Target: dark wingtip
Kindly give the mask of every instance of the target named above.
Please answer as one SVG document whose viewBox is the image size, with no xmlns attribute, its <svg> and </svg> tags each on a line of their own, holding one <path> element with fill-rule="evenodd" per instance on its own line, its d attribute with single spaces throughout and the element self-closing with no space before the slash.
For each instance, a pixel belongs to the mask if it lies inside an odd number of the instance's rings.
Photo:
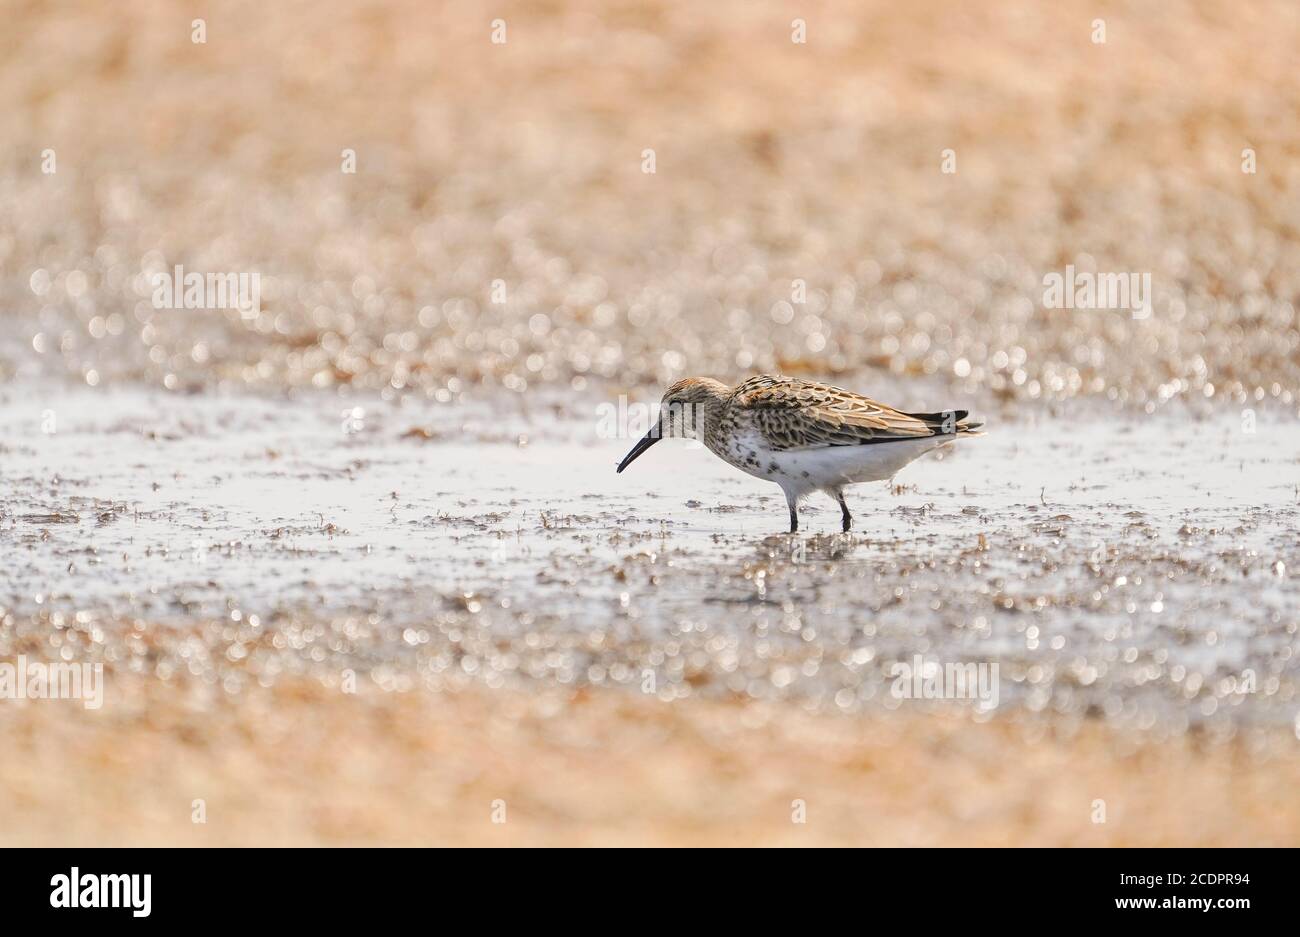
<svg viewBox="0 0 1300 937">
<path fill-rule="evenodd" d="M 966 410 L 946 410 L 937 412 L 915 413 L 904 414 L 928 424 L 941 424 L 947 421 L 959 422 L 965 419 L 970 413 Z"/>
</svg>

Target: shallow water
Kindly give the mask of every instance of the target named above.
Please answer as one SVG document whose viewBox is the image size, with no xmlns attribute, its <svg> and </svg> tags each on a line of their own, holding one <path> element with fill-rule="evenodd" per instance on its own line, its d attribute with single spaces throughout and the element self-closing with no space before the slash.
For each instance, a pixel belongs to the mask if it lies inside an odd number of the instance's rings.
<svg viewBox="0 0 1300 937">
<path fill-rule="evenodd" d="M 1200 724 L 1230 732 L 1243 723 L 1295 721 L 1300 430 L 1284 415 L 1261 412 L 1254 433 L 1232 412 L 1210 419 L 1063 414 L 1007 422 L 991 417 L 989 434 L 912 464 L 895 481 L 850 490 L 857 529 L 840 535 L 838 509 L 827 499 L 804 505 L 802 533 L 787 536 L 784 500 L 776 486 L 739 474 L 696 445 L 674 440 L 655 447 L 622 476 L 612 470 L 632 440 L 601 437 L 595 400 L 523 413 L 496 400 L 455 406 L 311 394 L 283 399 L 17 386 L 6 389 L 0 407 L 2 483 L 0 602 L 8 608 L 0 655 L 28 648 L 108 660 L 168 680 L 183 668 L 228 691 L 297 671 L 332 680 L 352 669 L 391 687 L 464 681 L 628 684 L 670 698 L 696 693 L 783 697 L 840 709 L 901 704 L 889 693 L 895 661 L 997 663 L 1001 705 L 1073 718 L 1091 715 L 1165 732 Z"/>
</svg>

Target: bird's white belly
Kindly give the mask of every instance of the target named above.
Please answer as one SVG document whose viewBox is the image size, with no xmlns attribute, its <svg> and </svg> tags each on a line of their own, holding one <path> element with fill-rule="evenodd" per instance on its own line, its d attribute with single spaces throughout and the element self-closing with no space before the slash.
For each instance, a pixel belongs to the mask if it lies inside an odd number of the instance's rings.
<svg viewBox="0 0 1300 937">
<path fill-rule="evenodd" d="M 735 452 L 729 453 L 726 460 L 750 474 L 775 482 L 788 491 L 800 493 L 816 490 L 834 490 L 849 484 L 887 480 L 912 461 L 927 452 L 954 439 L 953 435 L 946 435 L 853 446 L 837 446 L 792 450 L 772 450 L 759 440 L 747 439 Z"/>
</svg>

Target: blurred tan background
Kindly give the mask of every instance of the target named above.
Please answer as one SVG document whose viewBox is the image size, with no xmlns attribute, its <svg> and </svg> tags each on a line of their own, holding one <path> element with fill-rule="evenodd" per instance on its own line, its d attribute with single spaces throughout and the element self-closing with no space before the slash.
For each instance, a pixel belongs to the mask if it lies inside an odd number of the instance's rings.
<svg viewBox="0 0 1300 937">
<path fill-rule="evenodd" d="M 1294 400 L 1298 379 L 1300 76 L 1293 64 L 1300 9 L 1292 2 L 1054 3 L 690 2 L 214 2 L 204 5 L 207 43 L 191 43 L 192 5 L 164 0 L 126 4 L 9 2 L 0 47 L 0 252 L 0 374 L 53 373 L 200 387 L 222 379 L 254 386 L 350 384 L 458 393 L 471 381 L 510 389 L 660 382 L 693 372 L 728 378 L 771 368 L 876 385 L 893 375 L 920 375 L 1016 401 L 1101 394 L 1143 408 L 1177 396 Z M 139 273 L 181 263 L 197 271 L 259 271 L 265 280 L 261 319 L 153 310 Z M 1042 276 L 1072 262 L 1087 270 L 1152 272 L 1156 304 L 1153 319 L 1136 323 L 1121 312 L 1042 310 Z M 791 279 L 807 280 L 808 303 L 789 306 Z M 1257 151 L 1258 173 L 1241 172 L 1243 147 Z M 344 148 L 357 151 L 356 175 L 339 171 Z M 39 172 L 44 149 L 57 151 L 57 174 Z M 490 303 L 492 280 L 506 281 L 507 302 Z M 793 19 L 807 21 L 807 43 L 791 42 Z M 943 149 L 956 151 L 957 173 L 940 172 Z M 492 44 L 492 20 L 506 21 L 506 44 Z M 657 173 L 641 172 L 644 149 L 655 149 Z M 50 275 L 40 296 L 30 286 L 34 270 Z M 1093 43 L 1094 19 L 1105 20 L 1105 44 Z"/>
</svg>

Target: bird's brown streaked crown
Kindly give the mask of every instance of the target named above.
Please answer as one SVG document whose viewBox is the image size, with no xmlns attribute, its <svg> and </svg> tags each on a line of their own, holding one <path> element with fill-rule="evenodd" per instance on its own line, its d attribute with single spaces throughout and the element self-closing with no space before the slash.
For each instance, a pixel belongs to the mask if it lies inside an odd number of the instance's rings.
<svg viewBox="0 0 1300 937">
<path fill-rule="evenodd" d="M 663 395 L 662 402 L 666 404 L 671 402 L 688 403 L 700 403 L 715 399 L 723 399 L 730 394 L 732 388 L 717 380 L 705 377 L 688 377 L 674 383 Z"/>
</svg>

